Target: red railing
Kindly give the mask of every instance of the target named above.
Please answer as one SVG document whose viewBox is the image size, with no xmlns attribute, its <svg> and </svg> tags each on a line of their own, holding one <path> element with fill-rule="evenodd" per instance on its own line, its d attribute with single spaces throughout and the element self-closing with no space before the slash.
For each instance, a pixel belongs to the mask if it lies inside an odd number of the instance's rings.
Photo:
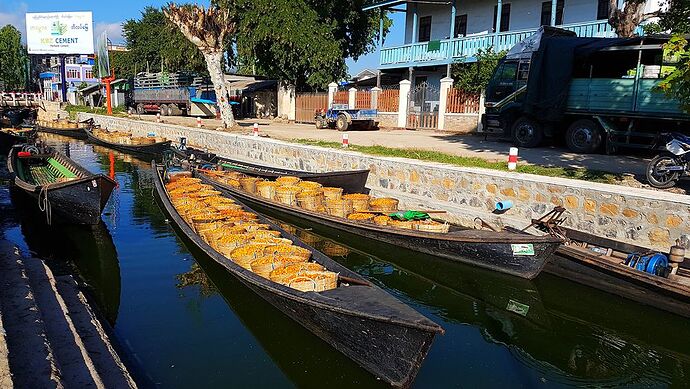
<svg viewBox="0 0 690 389">
<path fill-rule="evenodd" d="M 347 91 L 337 91 L 334 96 L 333 103 L 334 104 L 349 104 L 349 92 Z"/>
<path fill-rule="evenodd" d="M 479 113 L 479 108 L 480 98 L 479 94 L 467 93 L 461 90 L 452 87 L 448 92 L 446 110 L 447 113 L 456 113 L 475 114 Z"/>
<path fill-rule="evenodd" d="M 358 109 L 370 109 L 371 107 L 371 92 L 369 91 L 357 91 L 356 93 L 355 104 L 355 108 Z"/>
<path fill-rule="evenodd" d="M 377 108 L 379 112 L 398 112 L 399 108 L 399 96 L 400 92 L 399 89 L 385 89 L 380 92 L 378 99 L 378 106 Z"/>
</svg>

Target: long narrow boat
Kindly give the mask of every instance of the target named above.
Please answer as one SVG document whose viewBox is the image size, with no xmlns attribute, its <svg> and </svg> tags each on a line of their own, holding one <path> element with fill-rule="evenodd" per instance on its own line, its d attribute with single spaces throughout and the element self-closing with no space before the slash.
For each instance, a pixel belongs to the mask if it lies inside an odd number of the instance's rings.
<svg viewBox="0 0 690 389">
<path fill-rule="evenodd" d="M 528 279 L 536 277 L 563 240 L 548 235 L 540 236 L 517 232 L 470 229 L 452 225 L 447 233 L 430 232 L 376 225 L 374 223 L 348 219 L 285 204 L 265 198 L 225 184 L 215 180 L 200 170 L 196 173 L 203 181 L 216 187 L 229 192 L 252 208 L 265 213 L 274 213 L 281 216 L 295 217 L 362 237 L 361 245 L 383 242 L 397 248 L 401 247 L 455 261 L 469 264 Z"/>
<path fill-rule="evenodd" d="M 87 139 L 91 143 L 96 144 L 127 153 L 141 155 L 159 155 L 170 149 L 171 141 L 167 140 L 148 144 L 140 144 L 142 145 L 133 144 L 117 143 L 95 136 L 93 129 L 84 129 Z"/>
<path fill-rule="evenodd" d="M 547 272 L 645 304 L 653 306 L 686 317 L 690 317 L 690 261 L 686 260 L 680 264 L 675 274 L 657 275 L 631 267 L 629 258 L 633 258 L 642 266 L 642 262 L 636 259 L 645 256 L 651 261 L 655 253 L 645 248 L 616 241 L 606 238 L 564 228 L 565 233 L 570 241 L 559 248 L 557 253 L 546 268 Z M 659 253 L 669 258 L 669 253 Z"/>
<path fill-rule="evenodd" d="M 364 193 L 368 191 L 365 187 L 370 170 L 362 170 L 340 171 L 318 173 L 287 169 L 276 167 L 270 167 L 232 159 L 218 156 L 215 154 L 191 148 L 182 151 L 175 149 L 177 156 L 186 159 L 193 155 L 198 162 L 213 164 L 221 167 L 226 170 L 236 171 L 250 176 L 259 177 L 267 179 L 274 179 L 281 176 L 295 176 L 299 178 L 316 182 L 328 187 L 336 187 L 343 188 L 345 193 Z"/>
<path fill-rule="evenodd" d="M 9 151 L 12 146 L 23 143 L 28 143 L 35 137 L 36 133 L 35 129 L 31 128 L 0 128 L 0 152 L 5 153 Z"/>
<path fill-rule="evenodd" d="M 338 274 L 337 287 L 321 292 L 303 292 L 267 279 L 244 268 L 215 250 L 188 225 L 173 205 L 165 184 L 165 172 L 163 167 L 151 162 L 156 173 L 155 186 L 162 209 L 177 230 L 194 245 L 258 295 L 342 353 L 379 378 L 397 387 L 407 387 L 411 384 L 428 352 L 435 336 L 443 332 L 442 328 L 384 291 L 301 241 L 264 217 L 257 214 L 259 222 L 269 226 L 271 230 L 279 231 L 282 238 L 289 239 L 294 245 L 311 251 L 313 260 L 330 271 Z M 228 191 L 220 190 L 222 194 L 240 204 Z M 252 210 L 242 204 L 242 209 L 253 214 Z M 295 354 L 299 354 L 299 350 L 294 350 Z"/>
<path fill-rule="evenodd" d="M 38 132 L 56 134 L 76 139 L 85 140 L 87 139 L 86 131 L 89 126 L 79 126 L 79 123 L 59 122 L 37 121 L 35 127 Z"/>
<path fill-rule="evenodd" d="M 101 213 L 109 198 L 112 191 L 116 186 L 116 182 L 103 174 L 93 174 L 65 156 L 50 148 L 45 147 L 41 150 L 34 146 L 16 145 L 10 151 L 7 162 L 9 171 L 15 175 L 14 183 L 20 189 L 32 197 L 38 200 L 37 207 L 46 214 L 47 221 L 50 225 L 55 215 L 62 222 L 93 225 L 100 222 Z"/>
</svg>

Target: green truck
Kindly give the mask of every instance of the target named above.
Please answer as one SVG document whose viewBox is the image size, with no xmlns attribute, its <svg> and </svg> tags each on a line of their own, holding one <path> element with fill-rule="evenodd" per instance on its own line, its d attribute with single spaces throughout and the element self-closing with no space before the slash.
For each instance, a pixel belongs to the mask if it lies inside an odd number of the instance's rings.
<svg viewBox="0 0 690 389">
<path fill-rule="evenodd" d="M 640 148 L 651 148 L 661 132 L 690 132 L 690 115 L 680 109 L 679 103 L 668 97 L 656 88 L 664 76 L 673 69 L 677 60 L 665 53 L 663 46 L 670 37 L 660 35 L 625 38 L 581 38 L 569 31 L 543 26 L 537 33 L 514 46 L 499 64 L 486 90 L 485 114 L 481 117 L 484 131 L 509 136 L 518 147 L 536 147 L 547 137 L 564 140 L 570 150 L 581 153 L 604 151 L 611 153 L 621 147 Z"/>
</svg>

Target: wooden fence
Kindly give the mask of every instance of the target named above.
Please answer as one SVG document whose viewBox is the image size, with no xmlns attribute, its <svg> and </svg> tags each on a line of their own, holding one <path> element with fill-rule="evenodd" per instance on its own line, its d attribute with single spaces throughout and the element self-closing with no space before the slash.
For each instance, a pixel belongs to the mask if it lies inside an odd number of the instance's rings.
<svg viewBox="0 0 690 389">
<path fill-rule="evenodd" d="M 399 108 L 399 95 L 400 93 L 399 89 L 384 89 L 379 93 L 378 102 L 378 106 L 377 108 L 379 112 L 398 112 Z"/>
<path fill-rule="evenodd" d="M 479 113 L 480 94 L 467 93 L 461 90 L 452 87 L 448 92 L 446 110 L 447 113 L 454 113 L 477 114 Z"/>
<path fill-rule="evenodd" d="M 305 93 L 303 94 L 297 94 L 296 99 L 296 116 L 295 118 L 296 122 L 309 123 L 314 123 L 315 110 L 320 109 L 328 109 L 328 93 Z"/>
<path fill-rule="evenodd" d="M 347 91 L 337 91 L 334 96 L 333 104 L 349 104 L 349 92 Z"/>
<path fill-rule="evenodd" d="M 356 93 L 355 104 L 355 108 L 358 109 L 370 109 L 371 107 L 371 95 L 372 95 L 370 91 L 357 91 Z"/>
</svg>

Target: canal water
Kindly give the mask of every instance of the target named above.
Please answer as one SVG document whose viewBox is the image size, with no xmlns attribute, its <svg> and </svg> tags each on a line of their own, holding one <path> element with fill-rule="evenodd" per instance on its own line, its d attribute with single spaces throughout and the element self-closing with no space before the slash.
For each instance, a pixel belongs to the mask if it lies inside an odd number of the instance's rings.
<svg viewBox="0 0 690 389">
<path fill-rule="evenodd" d="M 385 385 L 243 287 L 222 268 L 185 245 L 165 219 L 153 198 L 153 175 L 148 162 L 102 148 L 56 136 L 44 136 L 46 140 L 91 171 L 114 175 L 119 184 L 106 208 L 102 224 L 94 228 L 66 226 L 47 228 L 40 215 L 29 211 L 35 204 L 8 189 L 7 178 L 0 178 L 0 234 L 24 251 L 46 258 L 55 272 L 72 272 L 82 279 L 109 325 L 123 355 L 143 386 L 172 388 L 259 387 L 350 388 L 381 387 Z M 285 220 L 285 227 L 342 264 L 358 272 L 442 326 L 447 332 L 436 340 L 413 386 L 420 388 L 475 387 L 560 387 L 583 386 L 606 387 L 626 386 L 683 387 L 690 383 L 690 320 L 545 274 L 531 281 L 501 275 L 386 246 L 361 247 L 355 239 L 301 225 L 299 220 Z"/>
</svg>

